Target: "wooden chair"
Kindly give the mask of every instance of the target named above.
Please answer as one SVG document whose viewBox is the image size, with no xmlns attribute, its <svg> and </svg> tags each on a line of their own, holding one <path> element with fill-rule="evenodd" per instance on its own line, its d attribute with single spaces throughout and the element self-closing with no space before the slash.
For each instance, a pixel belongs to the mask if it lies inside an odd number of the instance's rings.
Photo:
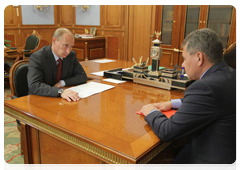
<svg viewBox="0 0 240 170">
<path fill-rule="evenodd" d="M 42 37 L 37 31 L 33 30 L 32 34 L 28 34 L 26 38 L 25 45 L 21 47 L 9 47 L 4 51 L 8 54 L 8 58 L 16 58 L 14 62 L 14 63 L 20 60 L 21 57 L 23 57 L 23 59 L 28 59 L 32 53 L 40 49 L 40 43 L 42 39 Z"/>
<path fill-rule="evenodd" d="M 28 89 L 27 76 L 29 61 L 27 60 L 21 60 L 13 64 L 10 70 L 9 75 L 9 81 L 11 92 L 12 98 L 21 97 L 27 95 L 28 95 Z"/>
<path fill-rule="evenodd" d="M 14 63 L 10 70 L 9 77 L 9 82 L 11 91 L 12 99 L 28 95 L 28 86 L 27 77 L 29 61 L 27 60 L 21 60 L 15 63 Z M 23 154 L 24 147 L 23 142 L 24 144 L 24 139 L 22 129 L 26 127 L 22 124 L 21 124 L 19 120 L 17 120 L 17 127 L 20 132 L 21 148 L 21 153 Z"/>
<path fill-rule="evenodd" d="M 223 53 L 224 57 L 224 60 L 228 65 L 236 70 L 236 42 L 235 42 L 229 46 Z"/>
</svg>

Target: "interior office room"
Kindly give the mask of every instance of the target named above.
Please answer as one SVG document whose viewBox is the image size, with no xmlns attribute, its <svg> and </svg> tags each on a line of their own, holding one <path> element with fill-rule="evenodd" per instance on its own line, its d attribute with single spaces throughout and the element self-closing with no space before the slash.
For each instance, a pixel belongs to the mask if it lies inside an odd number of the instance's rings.
<svg viewBox="0 0 240 170">
<path fill-rule="evenodd" d="M 184 135 L 175 140 L 161 140 L 162 134 L 157 134 L 155 124 L 151 125 L 147 118 L 156 113 L 143 112 L 144 107 L 151 103 L 167 102 L 174 99 L 187 98 L 189 94 L 187 89 L 201 80 L 195 79 L 190 79 L 187 68 L 187 61 L 185 57 L 185 49 L 182 43 L 188 35 L 199 30 L 211 30 L 221 40 L 222 48 L 222 59 L 228 69 L 236 73 L 236 7 L 229 5 L 7 5 L 4 10 L 4 159 L 7 164 L 172 164 L 181 151 L 193 140 L 191 133 Z M 69 31 L 63 34 L 71 37 L 70 49 L 69 54 L 76 56 L 74 60 L 82 68 L 87 80 L 76 85 L 69 85 L 67 79 L 65 82 L 66 86 L 61 88 L 56 85 L 49 87 L 55 94 L 47 96 L 50 92 L 39 96 L 41 86 L 34 87 L 39 93 L 33 93 L 29 76 L 35 77 L 35 72 L 41 75 L 39 79 L 45 82 L 45 71 L 56 67 L 51 68 L 49 59 L 43 65 L 43 60 L 37 64 L 37 58 L 41 58 L 40 51 L 53 51 L 49 56 L 55 56 L 55 50 L 62 48 L 58 43 L 66 39 L 53 37 L 59 28 Z M 227 157 L 234 157 L 234 153 L 226 151 L 226 162 L 221 159 L 214 159 L 225 152 L 218 153 L 209 163 L 208 155 L 203 148 L 201 154 L 207 154 L 201 164 L 237 164 L 227 160 Z M 185 105 L 183 100 L 179 110 L 159 111 L 166 121 L 173 120 Z M 78 94 L 80 98 L 63 97 L 67 90 Z M 206 62 L 206 54 L 201 52 L 202 57 L 202 63 Z M 229 82 L 229 89 L 236 87 L 236 83 Z M 67 60 L 68 56 L 63 56 L 63 64 Z M 71 65 L 68 69 L 76 69 Z M 205 128 L 212 130 L 207 124 Z M 222 143 L 219 138 L 216 143 Z M 224 150 L 222 147 L 217 150 Z"/>
</svg>

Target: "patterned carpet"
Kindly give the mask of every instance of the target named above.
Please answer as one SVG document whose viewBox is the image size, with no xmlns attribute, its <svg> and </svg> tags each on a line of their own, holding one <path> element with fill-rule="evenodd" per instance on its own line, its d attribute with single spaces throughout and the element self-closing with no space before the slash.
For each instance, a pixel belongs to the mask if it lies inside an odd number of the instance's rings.
<svg viewBox="0 0 240 170">
<path fill-rule="evenodd" d="M 5 114 L 4 115 L 4 170 L 24 170 L 24 159 L 22 154 L 21 156 L 21 151 L 20 134 L 17 128 L 17 124 L 15 119 Z M 173 160 L 173 157 L 171 153 L 171 147 L 169 152 L 169 150 L 162 154 L 162 155 L 157 162 L 156 162 L 151 166 L 149 170 L 167 170 L 169 166 Z M 10 100 L 11 98 L 11 92 L 8 86 L 7 86 L 5 87 L 4 88 L 4 100 Z"/>
<path fill-rule="evenodd" d="M 24 158 L 22 154 L 21 156 L 21 148 L 20 137 L 20 133 L 17 128 L 17 126 L 16 119 L 13 118 L 5 114 L 4 115 L 4 159 L 6 163 L 11 164 L 23 164 L 24 162 Z M 4 87 L 4 100 L 10 100 L 11 98 L 11 92 L 9 86 L 5 86 L 7 87 Z"/>
</svg>

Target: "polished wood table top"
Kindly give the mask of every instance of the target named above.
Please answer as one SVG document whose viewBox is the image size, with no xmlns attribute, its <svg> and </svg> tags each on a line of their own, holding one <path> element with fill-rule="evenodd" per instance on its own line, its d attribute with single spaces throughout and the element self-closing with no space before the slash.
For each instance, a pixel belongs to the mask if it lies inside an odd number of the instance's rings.
<svg viewBox="0 0 240 170">
<path fill-rule="evenodd" d="M 161 143 L 158 137 L 153 132 L 150 127 L 144 119 L 144 117 L 135 113 L 140 110 L 142 106 L 149 103 L 166 101 L 183 97 L 184 91 L 178 90 L 174 90 L 170 91 L 138 84 L 136 84 L 130 81 L 120 84 L 114 84 L 103 81 L 100 77 L 91 75 L 92 72 L 106 70 L 120 67 L 127 68 L 132 66 L 133 62 L 119 61 L 102 64 L 91 61 L 85 61 L 81 63 L 87 73 L 87 75 L 93 79 L 92 81 L 116 86 L 111 89 L 80 100 L 76 102 L 69 102 L 61 98 L 45 97 L 33 95 L 22 97 L 4 102 L 4 106 L 28 116 L 35 120 L 64 132 L 89 143 L 97 147 L 124 158 L 130 162 L 133 163 L 139 160 L 147 151 Z"/>
</svg>

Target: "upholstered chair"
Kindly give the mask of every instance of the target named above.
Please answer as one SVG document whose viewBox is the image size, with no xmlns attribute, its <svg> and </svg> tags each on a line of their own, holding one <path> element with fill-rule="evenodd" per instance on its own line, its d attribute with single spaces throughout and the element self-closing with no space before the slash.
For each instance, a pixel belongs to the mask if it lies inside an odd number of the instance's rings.
<svg viewBox="0 0 240 170">
<path fill-rule="evenodd" d="M 27 59 L 29 58 L 32 53 L 40 49 L 40 44 L 42 37 L 37 31 L 33 30 L 33 31 L 30 35 L 28 34 L 25 41 L 25 45 L 21 47 L 9 47 L 5 50 L 6 54 L 7 52 L 8 58 L 16 58 L 14 62 L 16 62 L 20 60 L 20 58 Z"/>
</svg>

